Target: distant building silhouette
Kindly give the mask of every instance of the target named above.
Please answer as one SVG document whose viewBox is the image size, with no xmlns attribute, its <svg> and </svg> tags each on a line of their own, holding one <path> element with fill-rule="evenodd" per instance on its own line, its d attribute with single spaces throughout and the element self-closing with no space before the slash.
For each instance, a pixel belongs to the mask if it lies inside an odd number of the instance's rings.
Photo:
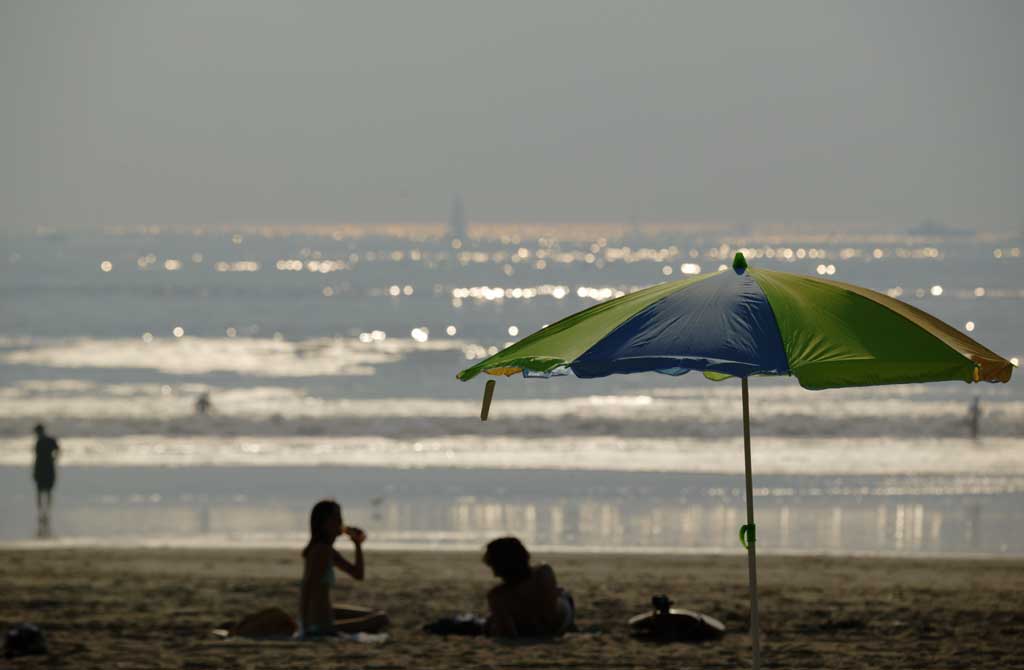
<svg viewBox="0 0 1024 670">
<path fill-rule="evenodd" d="M 449 216 L 447 235 L 449 239 L 454 240 L 458 239 L 464 242 L 468 239 L 468 232 L 464 206 L 461 195 L 455 194 L 452 200 Z"/>
</svg>

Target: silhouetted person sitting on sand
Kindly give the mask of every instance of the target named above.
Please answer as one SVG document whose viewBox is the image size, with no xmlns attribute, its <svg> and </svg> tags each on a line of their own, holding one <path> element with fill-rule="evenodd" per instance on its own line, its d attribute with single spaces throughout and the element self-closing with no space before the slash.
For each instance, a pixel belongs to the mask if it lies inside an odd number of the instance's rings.
<svg viewBox="0 0 1024 670">
<path fill-rule="evenodd" d="M 372 633 L 377 632 L 388 625 L 389 619 L 384 612 L 346 605 L 336 609 L 331 605 L 330 591 L 335 582 L 335 567 L 357 580 L 364 580 L 364 562 L 362 547 L 367 535 L 360 529 L 343 525 L 341 509 L 338 503 L 332 500 L 324 500 L 317 503 L 311 511 L 310 522 L 311 538 L 303 552 L 304 568 L 300 594 L 299 613 L 299 631 L 304 636 L 330 635 L 337 632 L 352 633 L 363 632 Z M 352 539 L 355 549 L 355 564 L 346 560 L 333 546 L 334 541 L 343 533 Z"/>
<path fill-rule="evenodd" d="M 375 633 L 388 625 L 389 619 L 384 612 L 346 605 L 340 608 L 331 607 L 330 590 L 335 582 L 335 566 L 360 581 L 364 576 L 364 563 L 361 546 L 367 536 L 361 529 L 343 526 L 340 506 L 334 500 L 324 500 L 314 505 L 310 518 L 311 539 L 303 551 L 304 567 L 300 596 L 298 622 L 280 607 L 272 607 L 249 614 L 236 623 L 228 622 L 212 632 L 219 637 L 240 636 L 258 638 L 272 638 L 291 637 L 296 633 L 301 637 L 315 637 L 347 633 Z M 355 545 L 355 564 L 350 563 L 332 548 L 334 542 L 340 534 L 349 534 Z"/>
<path fill-rule="evenodd" d="M 530 554 L 516 537 L 503 537 L 488 544 L 483 560 L 504 583 L 492 588 L 487 597 L 490 612 L 487 622 L 487 634 L 498 637 L 526 637 L 560 635 L 574 626 L 575 607 L 571 596 L 564 590 L 558 587 L 553 569 L 548 565 L 530 566 Z"/>
<path fill-rule="evenodd" d="M 52 490 L 55 484 L 56 476 L 56 469 L 55 460 L 59 447 L 56 440 L 52 437 L 46 434 L 43 425 L 39 424 L 35 426 L 34 430 L 37 436 L 33 474 L 37 490 L 38 535 L 43 536 L 49 535 L 50 531 L 49 520 L 52 501 Z"/>
</svg>

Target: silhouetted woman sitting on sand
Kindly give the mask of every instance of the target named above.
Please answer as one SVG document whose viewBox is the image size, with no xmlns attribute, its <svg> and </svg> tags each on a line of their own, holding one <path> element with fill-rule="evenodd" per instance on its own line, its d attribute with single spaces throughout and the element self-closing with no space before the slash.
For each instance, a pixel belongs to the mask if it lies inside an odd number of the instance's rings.
<svg viewBox="0 0 1024 670">
<path fill-rule="evenodd" d="M 487 620 L 486 631 L 488 635 L 499 637 L 527 637 L 560 635 L 574 626 L 575 605 L 569 593 L 558 587 L 553 569 L 548 565 L 530 566 L 530 554 L 516 537 L 503 537 L 495 540 L 488 544 L 483 560 L 503 582 L 488 593 L 489 616 Z"/>
<path fill-rule="evenodd" d="M 362 545 L 367 536 L 361 529 L 343 526 L 341 509 L 338 503 L 332 500 L 322 500 L 313 507 L 310 518 L 311 539 L 302 553 L 304 560 L 304 569 L 300 593 L 299 614 L 299 633 L 305 636 L 331 635 L 337 632 L 352 633 L 362 632 L 375 633 L 388 625 L 389 619 L 384 612 L 346 605 L 340 608 L 332 608 L 330 591 L 335 582 L 335 567 L 359 581 L 364 579 L 364 564 Z M 355 563 L 349 563 L 333 546 L 334 541 L 344 533 L 352 539 L 355 549 Z"/>
</svg>

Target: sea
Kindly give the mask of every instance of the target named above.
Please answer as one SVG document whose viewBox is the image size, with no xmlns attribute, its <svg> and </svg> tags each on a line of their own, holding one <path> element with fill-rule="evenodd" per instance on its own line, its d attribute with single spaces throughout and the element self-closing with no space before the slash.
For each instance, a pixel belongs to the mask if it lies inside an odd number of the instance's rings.
<svg viewBox="0 0 1024 670">
<path fill-rule="evenodd" d="M 308 532 L 308 510 L 318 498 L 337 498 L 348 522 L 369 532 L 368 547 L 477 550 L 491 538 L 512 533 L 537 550 L 696 553 L 741 553 L 738 530 L 745 520 L 740 382 L 710 382 L 698 374 L 498 380 L 488 421 L 479 420 L 484 380 L 456 381 L 456 372 L 570 313 L 651 284 L 719 269 L 741 250 L 751 266 L 846 280 L 896 297 L 937 316 L 1015 363 L 1024 355 L 1024 237 L 1018 232 L 982 233 L 938 226 L 915 228 L 600 224 L 473 224 L 396 223 L 6 231 L 0 238 L 0 546 L 301 546 Z M 941 383 L 808 392 L 789 376 L 750 379 L 753 472 L 759 552 L 1022 557 L 1024 547 L 1024 387 L 1016 376 L 1009 384 Z M 48 533 L 37 524 L 31 468 L 36 422 L 60 441 L 59 472 Z M 969 417 L 976 403 L 979 418 L 975 437 Z"/>
</svg>

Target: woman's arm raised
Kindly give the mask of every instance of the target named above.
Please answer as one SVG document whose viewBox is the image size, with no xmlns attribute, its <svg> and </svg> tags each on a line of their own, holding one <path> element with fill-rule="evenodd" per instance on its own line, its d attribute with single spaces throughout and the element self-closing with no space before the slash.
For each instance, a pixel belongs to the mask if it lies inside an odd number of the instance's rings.
<svg viewBox="0 0 1024 670">
<path fill-rule="evenodd" d="M 350 563 L 335 550 L 332 551 L 334 565 L 351 576 L 355 579 L 360 581 L 364 579 L 365 573 L 364 559 L 362 549 L 362 544 L 366 536 L 362 530 L 352 527 L 348 527 L 345 532 L 352 538 L 355 548 L 355 563 Z"/>
</svg>

